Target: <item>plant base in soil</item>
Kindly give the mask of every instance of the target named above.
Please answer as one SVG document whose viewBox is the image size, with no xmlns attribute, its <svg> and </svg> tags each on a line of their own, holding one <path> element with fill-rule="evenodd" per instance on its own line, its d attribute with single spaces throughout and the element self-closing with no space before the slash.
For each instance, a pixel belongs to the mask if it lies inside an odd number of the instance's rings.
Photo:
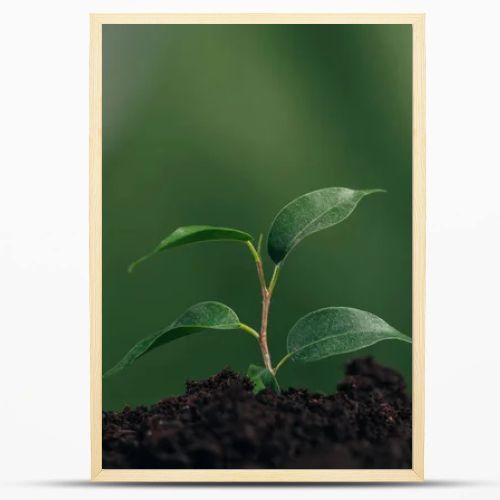
<svg viewBox="0 0 500 500">
<path fill-rule="evenodd" d="M 212 468 L 391 468 L 400 469 L 411 468 L 411 401 L 406 391 L 404 380 L 398 372 L 380 365 L 370 358 L 352 360 L 346 367 L 345 377 L 337 386 L 337 392 L 331 395 L 319 394 L 292 388 L 277 394 L 267 390 L 255 395 L 247 378 L 227 368 L 207 380 L 187 382 L 186 393 L 181 396 L 168 398 L 150 407 L 124 408 L 121 412 L 103 412 L 103 467 L 108 469 L 121 468 L 141 469 Z"/>
</svg>

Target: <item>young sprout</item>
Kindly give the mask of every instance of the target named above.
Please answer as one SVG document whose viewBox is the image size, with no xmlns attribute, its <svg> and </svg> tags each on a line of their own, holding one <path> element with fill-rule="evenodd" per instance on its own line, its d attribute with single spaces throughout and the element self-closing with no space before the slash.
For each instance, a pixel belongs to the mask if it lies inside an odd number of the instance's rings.
<svg viewBox="0 0 500 500">
<path fill-rule="evenodd" d="M 262 234 L 255 247 L 251 234 L 235 229 L 202 225 L 180 227 L 163 239 L 155 249 L 129 266 L 129 273 L 140 263 L 165 250 L 184 245 L 206 241 L 225 240 L 239 241 L 245 244 L 254 260 L 258 277 L 262 302 L 260 327 L 258 331 L 241 321 L 232 309 L 220 302 L 203 302 L 190 307 L 170 325 L 146 337 L 135 345 L 116 365 L 105 373 L 104 378 L 112 375 L 133 363 L 148 352 L 181 337 L 204 331 L 217 330 L 240 330 L 254 338 L 258 342 L 264 366 L 249 365 L 247 376 L 253 381 L 255 393 L 266 388 L 279 391 L 276 374 L 287 361 L 310 362 L 345 353 L 353 352 L 381 341 L 393 339 L 411 343 L 411 338 L 400 332 L 372 313 L 348 307 L 327 307 L 312 312 L 299 319 L 287 334 L 287 354 L 274 366 L 268 346 L 268 322 L 271 300 L 282 268 L 288 255 L 307 236 L 340 223 L 350 215 L 365 196 L 384 191 L 379 189 L 365 190 L 355 190 L 339 187 L 330 187 L 302 195 L 289 203 L 278 213 L 271 225 L 267 240 L 267 252 L 275 265 L 270 280 L 266 279 L 261 253 Z"/>
</svg>

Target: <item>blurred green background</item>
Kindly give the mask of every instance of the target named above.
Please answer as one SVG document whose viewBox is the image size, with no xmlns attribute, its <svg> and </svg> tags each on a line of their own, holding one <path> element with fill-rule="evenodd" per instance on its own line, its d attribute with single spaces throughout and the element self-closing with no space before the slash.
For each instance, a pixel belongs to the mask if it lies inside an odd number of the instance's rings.
<svg viewBox="0 0 500 500">
<path fill-rule="evenodd" d="M 103 27 L 103 369 L 109 369 L 140 338 L 172 322 L 184 309 L 200 301 L 218 300 L 232 307 L 244 322 L 259 328 L 260 298 L 253 260 L 245 246 L 234 242 L 214 242 L 173 249 L 143 264 L 131 275 L 126 265 L 152 248 L 179 225 L 206 224 L 234 227 L 253 233 L 266 232 L 278 209 L 297 196 L 322 187 L 385 188 L 389 193 L 366 198 L 346 222 L 306 239 L 285 262 L 274 297 L 270 319 L 270 350 L 276 362 L 285 354 L 287 331 L 302 315 L 325 306 L 350 306 L 373 312 L 403 332 L 411 334 L 411 95 L 411 25 L 108 25 Z M 228 365 L 244 373 L 249 363 L 261 363 L 257 343 L 241 331 L 203 333 L 179 340 L 144 357 L 132 367 L 103 382 L 103 409 L 119 409 L 125 405 L 150 404 L 168 395 L 183 393 L 185 380 L 207 377 Z M 332 392 L 341 377 L 346 360 L 371 353 L 382 363 L 400 370 L 411 384 L 411 347 L 401 342 L 383 342 L 362 351 L 306 365 L 288 363 L 280 372 L 280 384 Z"/>
</svg>

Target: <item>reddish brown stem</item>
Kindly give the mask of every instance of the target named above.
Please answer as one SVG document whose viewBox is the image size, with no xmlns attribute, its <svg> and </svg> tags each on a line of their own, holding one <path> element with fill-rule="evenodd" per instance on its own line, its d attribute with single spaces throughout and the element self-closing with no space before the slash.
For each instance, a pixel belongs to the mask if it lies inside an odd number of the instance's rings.
<svg viewBox="0 0 500 500">
<path fill-rule="evenodd" d="M 265 366 L 269 371 L 273 372 L 272 364 L 267 341 L 267 330 L 269 310 L 270 306 L 270 302 L 271 296 L 266 288 L 264 293 L 263 291 L 262 308 L 262 312 L 261 327 L 259 339 L 259 342 Z"/>
<path fill-rule="evenodd" d="M 262 308 L 261 325 L 259 338 L 259 342 L 265 367 L 272 372 L 272 364 L 267 341 L 267 329 L 271 295 L 266 285 L 265 277 L 261 259 L 260 258 L 256 260 L 257 273 L 258 273 L 262 298 Z"/>
<path fill-rule="evenodd" d="M 263 268 L 262 261 L 259 256 L 258 258 L 257 256 L 256 261 L 257 272 L 258 276 L 261 290 L 263 300 L 267 291 L 265 276 Z"/>
<path fill-rule="evenodd" d="M 256 263 L 257 272 L 259 280 L 262 298 L 262 309 L 261 324 L 259 336 L 259 343 L 265 367 L 270 371 L 273 371 L 271 359 L 267 341 L 267 331 L 268 319 L 272 290 L 269 290 L 266 284 L 265 275 L 261 259 L 259 253 L 256 251 L 251 242 L 246 242 L 253 256 Z"/>
</svg>

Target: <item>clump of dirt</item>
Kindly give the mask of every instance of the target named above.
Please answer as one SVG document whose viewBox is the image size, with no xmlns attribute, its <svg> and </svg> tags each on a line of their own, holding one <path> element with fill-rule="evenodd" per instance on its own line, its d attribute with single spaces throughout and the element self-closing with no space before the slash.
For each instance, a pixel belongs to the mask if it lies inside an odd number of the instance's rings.
<svg viewBox="0 0 500 500">
<path fill-rule="evenodd" d="M 266 390 L 256 395 L 252 393 L 252 385 L 247 378 L 227 369 L 206 380 L 187 382 L 185 395 L 168 398 L 150 407 L 124 408 L 121 412 L 103 412 L 103 468 L 383 468 L 411 468 L 411 402 L 406 392 L 404 380 L 398 372 L 378 364 L 371 358 L 352 360 L 346 367 L 346 377 L 337 385 L 337 393 L 330 395 L 313 393 L 300 389 L 289 389 L 279 394 Z"/>
</svg>

